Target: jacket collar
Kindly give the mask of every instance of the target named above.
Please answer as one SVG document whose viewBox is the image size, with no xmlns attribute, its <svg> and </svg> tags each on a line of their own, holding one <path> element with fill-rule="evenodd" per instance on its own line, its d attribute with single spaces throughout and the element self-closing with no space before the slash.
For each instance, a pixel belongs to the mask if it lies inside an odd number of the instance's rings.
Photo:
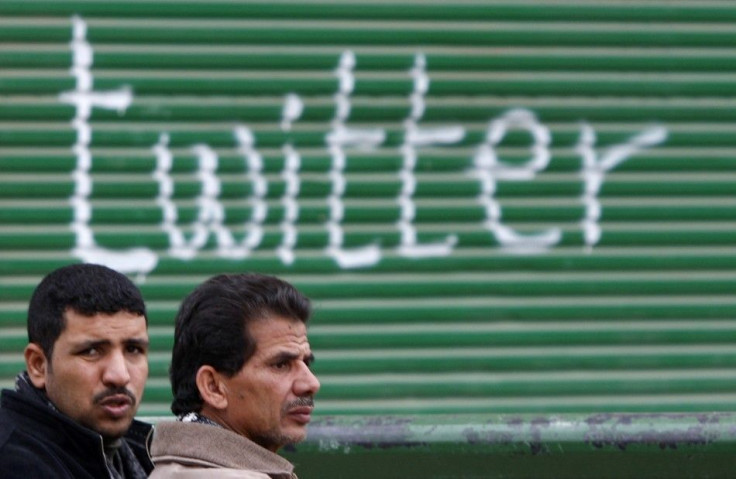
<svg viewBox="0 0 736 479">
<path fill-rule="evenodd" d="M 186 423 L 175 421 L 163 421 L 156 424 L 151 449 L 151 455 L 155 464 L 170 462 L 208 467 L 232 468 L 257 471 L 273 477 L 293 477 L 293 466 L 289 461 L 242 436 L 226 429 L 198 423 Z"/>
<path fill-rule="evenodd" d="M 81 425 L 56 409 L 48 400 L 43 392 L 33 387 L 27 379 L 24 372 L 17 378 L 16 391 L 3 389 L 0 407 L 17 412 L 22 416 L 30 419 L 29 425 L 39 436 L 43 436 L 46 441 L 57 444 L 60 448 L 68 448 L 72 443 L 85 449 L 91 451 L 99 450 L 104 458 L 104 450 L 101 435 L 94 431 Z M 154 468 L 147 451 L 147 444 L 150 440 L 152 425 L 139 421 L 135 419 L 124 438 L 127 445 L 145 472 L 149 473 Z M 89 460 L 93 460 L 94 455 L 90 455 Z"/>
</svg>

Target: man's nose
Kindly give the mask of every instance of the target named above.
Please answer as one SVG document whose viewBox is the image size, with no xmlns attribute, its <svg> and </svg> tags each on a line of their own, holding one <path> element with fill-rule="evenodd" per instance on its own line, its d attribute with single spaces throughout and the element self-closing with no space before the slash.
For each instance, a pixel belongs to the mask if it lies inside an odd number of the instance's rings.
<svg viewBox="0 0 736 479">
<path fill-rule="evenodd" d="M 318 379 L 309 367 L 304 364 L 297 379 L 294 384 L 295 391 L 294 392 L 297 396 L 314 395 L 317 393 L 320 388 L 320 383 Z"/>
<path fill-rule="evenodd" d="M 128 384 L 130 380 L 130 375 L 126 358 L 122 352 L 111 352 L 108 358 L 104 365 L 103 378 L 103 383 L 114 386 L 123 386 Z"/>
</svg>

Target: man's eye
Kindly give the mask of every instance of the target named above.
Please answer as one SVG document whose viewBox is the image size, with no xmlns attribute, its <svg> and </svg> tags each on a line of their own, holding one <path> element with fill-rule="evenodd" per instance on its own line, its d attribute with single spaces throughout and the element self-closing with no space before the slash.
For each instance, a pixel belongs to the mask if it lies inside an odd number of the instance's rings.
<svg viewBox="0 0 736 479">
<path fill-rule="evenodd" d="M 274 368 L 278 370 L 284 370 L 288 369 L 289 365 L 289 362 L 283 361 L 284 362 L 279 362 L 274 364 Z"/>
<path fill-rule="evenodd" d="M 126 352 L 130 354 L 145 354 L 145 351 L 146 352 L 144 348 L 140 346 L 131 345 L 126 347 Z"/>
<path fill-rule="evenodd" d="M 96 348 L 86 348 L 88 349 L 81 350 L 79 353 L 80 356 L 89 357 L 95 357 L 99 355 L 99 350 Z"/>
</svg>

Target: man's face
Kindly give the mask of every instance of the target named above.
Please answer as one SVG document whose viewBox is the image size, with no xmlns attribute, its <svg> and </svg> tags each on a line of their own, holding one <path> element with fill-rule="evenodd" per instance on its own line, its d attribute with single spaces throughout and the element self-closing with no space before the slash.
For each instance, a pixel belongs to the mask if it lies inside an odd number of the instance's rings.
<svg viewBox="0 0 736 479">
<path fill-rule="evenodd" d="M 227 426 L 265 448 L 274 452 L 284 445 L 298 442 L 306 438 L 306 430 L 313 408 L 313 397 L 320 388 L 320 384 L 310 368 L 313 357 L 307 337 L 305 324 L 300 321 L 277 317 L 254 321 L 250 324 L 249 331 L 256 343 L 256 349 L 253 355 L 233 377 L 225 379 L 228 402 L 223 418 Z"/>
<path fill-rule="evenodd" d="M 46 364 L 42 386 L 34 381 L 36 387 L 44 387 L 48 397 L 58 410 L 90 429 L 99 432 L 106 440 L 123 436 L 127 431 L 139 406 L 148 374 L 148 338 L 145 317 L 127 312 L 119 312 L 111 315 L 99 314 L 91 317 L 83 316 L 71 310 L 65 312 L 66 326 L 54 345 L 50 364 Z"/>
</svg>

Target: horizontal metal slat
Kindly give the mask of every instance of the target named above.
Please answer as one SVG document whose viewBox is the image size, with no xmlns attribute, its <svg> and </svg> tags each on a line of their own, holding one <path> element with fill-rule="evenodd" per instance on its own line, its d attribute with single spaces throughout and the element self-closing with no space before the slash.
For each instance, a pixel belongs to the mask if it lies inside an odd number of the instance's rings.
<svg viewBox="0 0 736 479">
<path fill-rule="evenodd" d="M 731 344 L 736 333 L 736 323 L 730 320 L 707 320 L 690 319 L 677 321 L 596 321 L 592 323 L 587 321 L 568 321 L 556 323 L 529 321 L 485 324 L 457 322 L 448 324 L 441 323 L 384 325 L 378 330 L 372 326 L 350 325 L 323 325 L 313 322 L 310 327 L 310 344 L 318 351 L 322 349 L 344 349 L 357 353 L 363 349 L 395 347 L 441 347 L 448 348 L 513 346 L 570 345 L 608 345 L 612 344 L 643 345 L 665 344 L 670 346 L 690 343 Z"/>
<path fill-rule="evenodd" d="M 358 399 L 342 400 L 332 400 L 324 399 L 316 401 L 318 413 L 326 415 L 351 414 L 399 414 L 403 413 L 440 414 L 477 413 L 483 411 L 491 411 L 495 413 L 553 413 L 586 411 L 601 413 L 625 410 L 632 412 L 683 411 L 700 412 L 730 410 L 736 402 L 736 394 L 695 394 L 660 394 L 648 395 L 634 394 L 617 397 L 614 402 L 609 395 L 569 396 L 546 396 L 530 397 L 522 396 L 489 399 L 481 398 L 410 398 L 401 400 L 391 399 L 381 399 L 365 400 Z M 152 411 L 168 410 L 167 406 L 162 406 Z"/>
<path fill-rule="evenodd" d="M 405 19 L 476 20 L 483 17 L 533 21 L 546 20 L 558 20 L 567 21 L 571 18 L 590 21 L 634 20 L 652 22 L 681 22 L 706 21 L 715 23 L 733 21 L 736 17 L 732 6 L 727 2 L 714 2 L 693 4 L 685 2 L 667 3 L 652 1 L 640 1 L 634 10 L 618 3 L 602 3 L 582 4 L 578 2 L 536 1 L 455 2 L 451 5 L 434 5 L 431 9 L 425 8 L 423 2 L 407 1 L 385 3 L 324 1 L 296 2 L 292 1 L 258 2 L 189 1 L 185 2 L 157 1 L 134 1 L 122 3 L 97 0 L 55 2 L 46 0 L 37 1 L 30 5 L 21 0 L 6 0 L 0 9 L 0 13 L 17 16 L 43 13 L 47 15 L 63 15 L 80 14 L 104 17 L 182 17 L 205 18 L 209 17 L 282 18 L 290 16 L 301 18 Z"/>
<path fill-rule="evenodd" d="M 454 372 L 458 374 L 472 373 L 549 371 L 551 376 L 560 371 L 616 371 L 658 369 L 666 370 L 685 369 L 690 371 L 700 368 L 732 368 L 736 363 L 736 354 L 730 346 L 699 345 L 655 346 L 650 345 L 621 347 L 597 346 L 573 347 L 545 346 L 530 348 L 444 348 L 428 349 L 402 348 L 350 351 L 320 351 L 314 370 L 316 374 L 329 376 L 359 374 L 418 373 L 424 374 L 435 373 L 444 374 Z"/>
<path fill-rule="evenodd" d="M 301 279 L 297 277 L 291 280 L 297 287 L 315 301 L 369 299 L 374 298 L 393 299 L 410 303 L 412 299 L 417 300 L 424 298 L 454 298 L 505 299 L 535 297 L 560 298 L 583 296 L 599 298 L 618 296 L 633 298 L 650 297 L 655 300 L 662 296 L 672 295 L 679 298 L 709 295 L 714 297 L 727 295 L 732 292 L 736 283 L 736 274 L 727 274 L 715 272 L 701 273 L 680 273 L 668 272 L 646 273 L 576 273 L 556 272 L 552 274 L 516 274 L 512 273 L 492 274 L 473 274 L 433 275 L 399 274 L 387 275 L 369 274 L 353 277 Z M 140 286 L 146 297 L 176 301 L 186 296 L 203 278 L 196 276 L 187 281 L 165 282 L 154 279 Z M 23 301 L 30 297 L 35 283 L 1 282 L 0 301 Z"/>
<path fill-rule="evenodd" d="M 421 50 L 430 73 L 440 71 L 509 71 L 519 70 L 578 71 L 701 72 L 716 72 L 733 71 L 736 67 L 736 58 L 728 48 L 652 48 L 641 50 L 579 46 L 565 48 L 529 47 L 494 48 L 469 45 L 465 47 L 441 47 L 427 46 Z M 228 45 L 192 45 L 184 51 L 175 45 L 121 45 L 102 44 L 95 47 L 94 67 L 102 69 L 197 69 L 232 70 L 236 69 L 259 70 L 329 70 L 335 68 L 346 47 L 332 46 L 301 46 L 290 48 L 279 46 L 250 46 L 246 49 Z M 0 61 L 8 68 L 66 68 L 72 61 L 72 52 L 68 45 L 8 43 L 0 46 Z M 416 50 L 397 45 L 383 47 L 363 46 L 350 46 L 350 50 L 356 54 L 358 71 L 410 70 L 414 65 Z"/>
<path fill-rule="evenodd" d="M 563 46 L 579 45 L 620 47 L 644 44 L 656 47 L 672 46 L 687 47 L 729 47 L 736 32 L 729 26 L 712 23 L 654 24 L 647 22 L 636 23 L 534 22 L 534 28 L 523 22 L 477 21 L 473 22 L 329 21 L 316 20 L 308 21 L 240 20 L 120 19 L 89 18 L 87 38 L 93 42 L 105 43 L 198 44 L 202 43 L 316 45 L 344 44 L 349 45 L 427 45 L 542 46 L 552 44 Z M 71 39 L 69 30 L 65 35 L 63 21 L 48 22 L 42 27 L 21 17 L 11 21 L 0 19 L 0 41 L 8 42 L 27 41 L 62 41 Z"/>
<path fill-rule="evenodd" d="M 194 123 L 120 122 L 89 123 L 92 134 L 90 147 L 124 147 L 151 148 L 159 142 L 162 134 L 168 135 L 171 148 L 190 147 L 197 144 L 205 144 L 213 148 L 234 148 L 234 126 L 231 122 L 202 124 Z M 25 146 L 58 147 L 73 145 L 76 140 L 76 133 L 70 124 L 60 123 L 19 123 L 2 122 L 0 126 L 0 148 Z M 260 148 L 282 148 L 286 145 L 292 145 L 295 149 L 325 147 L 327 135 L 333 131 L 330 124 L 305 124 L 297 122 L 291 130 L 285 131 L 277 124 L 254 124 L 249 126 Z M 669 124 L 666 133 L 667 146 L 673 148 L 723 148 L 736 146 L 736 128 L 729 124 L 685 124 Z M 649 124 L 592 124 L 597 131 L 598 145 L 624 145 L 634 136 L 648 130 Z M 359 124 L 347 123 L 349 127 L 381 136 L 382 140 L 376 147 L 397 149 L 405 143 L 407 131 L 401 124 Z M 575 148 L 580 140 L 581 124 L 550 124 L 550 148 Z M 459 124 L 463 129 L 463 136 L 451 145 L 457 147 L 478 147 L 486 142 L 488 123 Z M 528 133 L 512 130 L 504 138 L 501 147 L 531 147 Z"/>
<path fill-rule="evenodd" d="M 721 393 L 734 393 L 733 371 L 721 370 L 668 371 L 650 370 L 631 372 L 613 372 L 603 371 L 551 373 L 547 372 L 536 373 L 394 374 L 339 376 L 322 375 L 322 391 L 325 396 L 343 399 L 362 399 L 400 397 L 484 397 L 490 400 L 498 397 L 521 396 L 552 396 L 556 395 L 579 396 L 606 394 L 614 398 L 634 394 L 675 394 L 696 393 L 703 390 Z"/>
<path fill-rule="evenodd" d="M 684 172 L 700 173 L 709 172 L 733 173 L 736 169 L 736 160 L 727 148 L 658 148 L 653 151 L 642 151 L 628 161 L 619 164 L 611 174 L 628 172 L 647 173 L 660 172 L 672 178 L 677 178 L 671 173 Z M 70 173 L 76 169 L 78 159 L 68 148 L 37 147 L 32 150 L 18 147 L 0 148 L 0 170 L 8 174 Z M 144 173 L 153 174 L 157 168 L 157 160 L 152 148 L 91 148 L 92 160 L 89 173 L 139 174 Z M 413 171 L 417 173 L 463 173 L 474 168 L 474 149 L 462 147 L 419 148 Z M 405 158 L 398 152 L 387 149 L 377 149 L 373 151 L 346 151 L 345 173 L 399 173 L 404 167 Z M 327 147 L 299 148 L 297 152 L 301 158 L 298 174 L 311 173 L 329 173 L 335 162 Z M 551 149 L 552 157 L 547 167 L 539 176 L 555 173 L 576 173 L 582 170 L 582 158 L 569 149 Z M 248 173 L 247 155 L 238 152 L 233 148 L 219 148 L 214 150 L 218 156 L 216 174 Z M 170 170 L 171 174 L 194 173 L 199 170 L 199 161 L 191 148 L 171 148 L 173 160 Z M 283 150 L 270 148 L 259 150 L 262 160 L 262 173 L 280 173 L 285 170 L 286 158 Z M 501 160 L 520 164 L 529 158 L 528 147 L 507 147 L 499 150 Z M 645 201 L 647 198 L 638 198 L 632 201 Z"/>
</svg>

